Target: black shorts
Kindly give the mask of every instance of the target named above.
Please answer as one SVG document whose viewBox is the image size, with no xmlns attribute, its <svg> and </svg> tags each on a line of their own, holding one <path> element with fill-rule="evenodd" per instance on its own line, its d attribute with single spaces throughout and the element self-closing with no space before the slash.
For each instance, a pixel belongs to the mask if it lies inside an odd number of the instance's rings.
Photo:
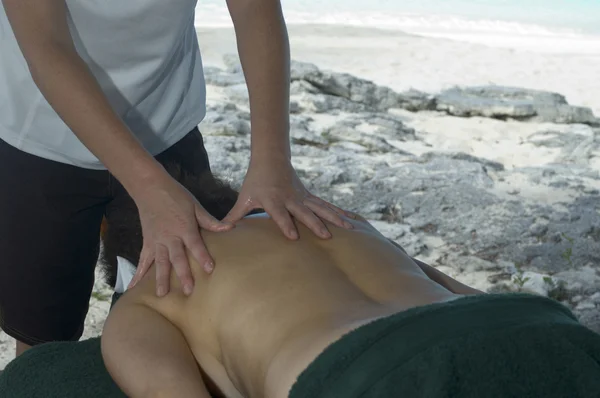
<svg viewBox="0 0 600 398">
<path fill-rule="evenodd" d="M 133 202 L 124 188 L 108 171 L 86 169 L 49 160 L 25 153 L 0 140 L 0 326 L 7 334 L 28 345 L 34 345 L 46 342 L 77 340 L 81 337 L 93 284 L 100 243 L 100 227 L 104 215 L 110 224 L 111 215 L 126 201 Z M 156 157 L 161 164 L 177 164 L 184 170 L 197 175 L 211 169 L 201 135 L 197 127 L 177 143 Z"/>
</svg>

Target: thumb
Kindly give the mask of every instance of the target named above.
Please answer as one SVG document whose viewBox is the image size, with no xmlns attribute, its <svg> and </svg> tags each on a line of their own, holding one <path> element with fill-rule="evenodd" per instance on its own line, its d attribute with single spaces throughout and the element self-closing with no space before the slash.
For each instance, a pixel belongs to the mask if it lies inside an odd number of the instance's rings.
<svg viewBox="0 0 600 398">
<path fill-rule="evenodd" d="M 218 220 L 207 212 L 203 207 L 196 205 L 195 209 L 195 213 L 197 221 L 201 228 L 209 230 L 215 232 L 219 232 L 226 231 L 233 228 L 233 224 L 229 222 L 223 221 Z"/>
<path fill-rule="evenodd" d="M 239 198 L 236 203 L 223 220 L 227 222 L 234 223 L 240 220 L 244 217 L 252 210 L 249 201 L 241 201 Z"/>
</svg>

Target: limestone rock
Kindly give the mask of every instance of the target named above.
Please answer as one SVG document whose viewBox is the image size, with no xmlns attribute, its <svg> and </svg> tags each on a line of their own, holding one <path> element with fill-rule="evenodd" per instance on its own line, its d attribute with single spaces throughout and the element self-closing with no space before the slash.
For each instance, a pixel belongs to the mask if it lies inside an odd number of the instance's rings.
<svg viewBox="0 0 600 398">
<path fill-rule="evenodd" d="M 600 124 L 600 120 L 593 115 L 591 109 L 569 105 L 564 96 L 556 93 L 512 87 L 496 86 L 457 87 L 446 90 L 435 97 L 436 109 L 452 115 L 465 117 L 478 116 L 500 119 L 511 119 L 570 124 L 575 123 L 594 125 Z"/>
<path fill-rule="evenodd" d="M 237 108 L 234 104 L 225 104 L 227 105 L 213 106 L 208 106 L 205 118 L 200 126 L 203 135 L 224 136 L 247 135 L 250 133 L 249 114 L 245 113 Z"/>
<path fill-rule="evenodd" d="M 241 84 L 245 84 L 245 79 L 242 73 L 231 73 L 224 71 L 220 68 L 207 66 L 208 67 L 204 67 L 205 81 L 207 84 L 224 87 L 234 85 Z"/>
<path fill-rule="evenodd" d="M 243 71 L 239 57 L 240 56 L 236 53 L 232 53 L 228 54 L 223 55 L 223 61 L 226 66 L 227 73 L 228 72 L 232 74 L 241 74 L 244 72 Z"/>
<path fill-rule="evenodd" d="M 370 81 L 358 78 L 348 74 L 320 70 L 316 65 L 295 61 L 291 65 L 291 78 L 293 82 L 298 81 L 306 82 L 317 89 L 319 93 L 348 100 L 354 103 L 361 104 L 367 109 L 384 110 L 395 107 L 413 110 L 421 110 L 432 109 L 433 98 L 426 94 L 413 90 L 404 94 L 400 94 L 387 87 L 380 86 Z"/>
</svg>

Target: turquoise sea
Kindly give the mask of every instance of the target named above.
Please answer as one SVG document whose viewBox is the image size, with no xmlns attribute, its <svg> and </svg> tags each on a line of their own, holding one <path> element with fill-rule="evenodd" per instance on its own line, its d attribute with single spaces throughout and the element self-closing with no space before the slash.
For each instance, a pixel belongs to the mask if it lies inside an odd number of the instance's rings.
<svg viewBox="0 0 600 398">
<path fill-rule="evenodd" d="M 434 29 L 495 33 L 545 35 L 600 35 L 600 0 L 356 0 L 281 0 L 288 24 L 319 23 L 353 25 L 403 30 L 408 31 Z M 198 0 L 196 26 L 226 26 L 230 24 L 224 0 Z"/>
</svg>

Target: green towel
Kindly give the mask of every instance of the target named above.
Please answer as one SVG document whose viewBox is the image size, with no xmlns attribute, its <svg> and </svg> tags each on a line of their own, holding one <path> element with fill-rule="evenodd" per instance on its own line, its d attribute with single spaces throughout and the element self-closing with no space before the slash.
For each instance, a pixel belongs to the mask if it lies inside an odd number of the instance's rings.
<svg viewBox="0 0 600 398">
<path fill-rule="evenodd" d="M 570 311 L 556 301 L 536 296 L 513 294 L 471 296 L 450 302 L 415 308 L 366 325 L 348 334 L 330 346 L 302 373 L 290 394 L 290 398 L 389 398 L 398 397 L 421 398 L 600 398 L 600 336 L 579 324 Z M 0 397 L 21 398 L 80 398 L 85 397 L 120 398 L 125 397 L 107 372 L 102 359 L 99 337 L 80 342 L 47 343 L 33 348 L 8 365 L 0 377 Z"/>
<path fill-rule="evenodd" d="M 127 398 L 113 381 L 106 369 L 101 354 L 99 337 L 80 342 L 60 342 L 46 343 L 35 347 L 27 351 L 9 364 L 0 377 L 0 397 L 25 398 Z"/>
<path fill-rule="evenodd" d="M 414 308 L 363 326 L 349 333 L 331 345 L 299 376 L 290 393 L 289 398 L 392 398 L 396 397 L 427 398 L 600 398 L 600 336 L 578 323 L 572 313 L 560 303 L 538 296 L 519 294 L 502 295 L 481 295 L 465 297 L 449 302 Z"/>
<path fill-rule="evenodd" d="M 21 398 L 96 398 L 127 398 L 114 382 L 106 369 L 101 355 L 100 338 L 93 338 L 78 342 L 57 342 L 41 344 L 32 348 L 11 362 L 0 375 L 0 397 Z M 122 294 L 114 292 L 111 302 L 111 309 Z"/>
</svg>

